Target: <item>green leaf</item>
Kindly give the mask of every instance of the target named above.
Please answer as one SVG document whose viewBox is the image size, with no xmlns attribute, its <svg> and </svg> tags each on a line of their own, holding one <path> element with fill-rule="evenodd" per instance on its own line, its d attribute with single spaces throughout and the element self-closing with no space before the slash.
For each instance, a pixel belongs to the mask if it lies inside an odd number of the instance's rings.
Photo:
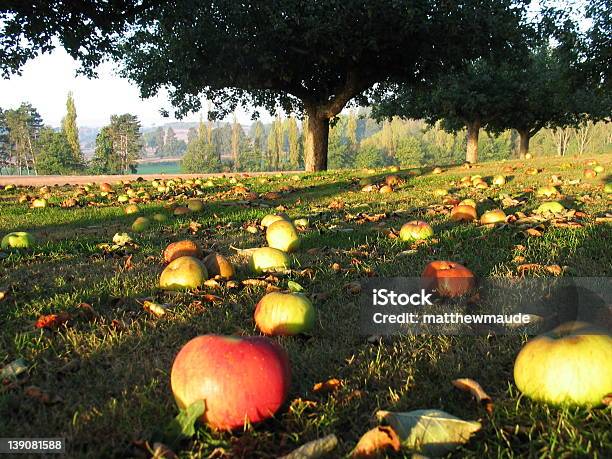
<svg viewBox="0 0 612 459">
<path fill-rule="evenodd" d="M 171 421 L 166 428 L 164 437 L 168 440 L 168 443 L 174 443 L 178 440 L 185 438 L 192 438 L 195 434 L 195 422 L 205 413 L 205 404 L 204 400 L 198 400 L 185 409 L 180 411 L 176 418 Z"/>
<path fill-rule="evenodd" d="M 440 410 L 426 409 L 407 412 L 400 412 L 378 411 L 376 415 L 379 421 L 384 421 L 393 427 L 400 437 L 403 446 L 428 456 L 443 456 L 468 441 L 472 435 L 481 428 L 481 423 L 463 420 Z"/>
<path fill-rule="evenodd" d="M 304 288 L 298 283 L 294 281 L 289 280 L 287 283 L 288 289 L 292 292 L 300 292 L 304 291 Z"/>
<path fill-rule="evenodd" d="M 327 455 L 333 451 L 338 445 L 338 439 L 333 433 L 322 438 L 308 442 L 290 453 L 278 459 L 316 459 Z"/>
</svg>

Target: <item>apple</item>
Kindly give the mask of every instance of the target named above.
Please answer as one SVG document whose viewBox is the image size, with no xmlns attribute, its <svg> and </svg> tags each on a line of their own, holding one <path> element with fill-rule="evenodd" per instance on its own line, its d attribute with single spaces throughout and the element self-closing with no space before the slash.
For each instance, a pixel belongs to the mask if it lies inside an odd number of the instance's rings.
<svg viewBox="0 0 612 459">
<path fill-rule="evenodd" d="M 477 206 L 476 202 L 472 199 L 468 199 L 465 199 L 460 202 L 459 205 L 464 205 L 473 207 L 475 210 L 477 207 Z"/>
<path fill-rule="evenodd" d="M 34 208 L 43 208 L 47 207 L 47 200 L 42 198 L 37 198 L 32 201 L 31 207 Z"/>
<path fill-rule="evenodd" d="M 399 176 L 395 175 L 389 175 L 385 177 L 385 184 L 389 186 L 394 186 L 400 183 L 401 180 Z"/>
<path fill-rule="evenodd" d="M 432 174 L 441 174 L 443 172 L 441 168 L 440 167 L 436 167 L 432 170 Z"/>
<path fill-rule="evenodd" d="M 273 223 L 280 220 L 287 220 L 286 215 L 270 214 L 262 218 L 261 222 L 261 226 L 265 227 L 266 228 L 270 226 Z"/>
<path fill-rule="evenodd" d="M 605 169 L 604 168 L 604 167 L 600 165 L 597 165 L 593 167 L 594 172 L 596 172 L 598 174 L 603 173 Z"/>
<path fill-rule="evenodd" d="M 438 188 L 439 189 L 435 189 L 433 192 L 435 196 L 440 196 L 440 197 L 448 195 L 448 191 L 446 189 L 442 189 Z"/>
<path fill-rule="evenodd" d="M 250 269 L 256 274 L 260 274 L 266 272 L 283 271 L 289 269 L 291 266 L 291 261 L 288 255 L 283 251 L 270 247 L 262 247 L 253 251 L 249 263 Z"/>
<path fill-rule="evenodd" d="M 187 207 L 190 211 L 195 212 L 201 212 L 204 208 L 204 203 L 202 200 L 198 199 L 190 199 L 189 201 L 188 199 Z"/>
<path fill-rule="evenodd" d="M 392 172 L 399 172 L 400 168 L 396 165 L 392 165 L 394 166 L 391 166 L 389 170 Z"/>
<path fill-rule="evenodd" d="M 542 186 L 536 190 L 536 195 L 539 196 L 549 197 L 557 195 L 558 193 L 557 189 L 553 186 Z"/>
<path fill-rule="evenodd" d="M 0 245 L 1 249 L 7 249 L 16 248 L 14 249 L 23 248 L 28 249 L 33 247 L 35 243 L 35 239 L 30 233 L 26 232 L 13 232 L 5 235 L 2 239 Z"/>
<path fill-rule="evenodd" d="M 245 422 L 256 423 L 272 417 L 285 401 L 290 388 L 291 372 L 287 354 L 278 344 L 265 337 L 242 337 L 211 335 L 205 335 L 194 338 L 184 345 L 175 358 L 171 372 L 171 387 L 176 403 L 180 409 L 185 409 L 196 401 L 203 400 L 205 405 L 205 413 L 200 420 L 216 430 L 230 430 L 243 427 Z"/>
<path fill-rule="evenodd" d="M 379 193 L 386 194 L 391 193 L 393 192 L 393 188 L 391 186 L 387 185 L 380 186 Z"/>
<path fill-rule="evenodd" d="M 187 207 L 181 206 L 174 208 L 173 214 L 176 216 L 182 216 L 190 213 L 192 211 Z"/>
<path fill-rule="evenodd" d="M 219 253 L 213 252 L 205 257 L 203 261 L 204 264 L 210 277 L 213 278 L 217 276 L 224 279 L 231 279 L 235 274 L 233 266 L 229 260 L 224 257 Z"/>
<path fill-rule="evenodd" d="M 145 231 L 150 228 L 151 222 L 147 217 L 138 217 L 133 223 L 131 229 L 136 232 L 141 232 Z"/>
<path fill-rule="evenodd" d="M 530 153 L 526 153 L 525 155 L 525 159 L 532 159 L 532 154 Z"/>
<path fill-rule="evenodd" d="M 306 296 L 296 293 L 289 293 L 273 292 L 265 295 L 258 303 L 255 310 L 254 317 L 256 325 L 264 334 L 271 335 L 294 335 L 307 332 L 313 328 L 315 320 L 315 310 L 311 302 Z"/>
<path fill-rule="evenodd" d="M 309 225 L 309 220 L 306 218 L 305 218 L 294 219 L 293 223 L 295 227 L 307 228 Z"/>
<path fill-rule="evenodd" d="M 434 261 L 428 264 L 421 275 L 421 282 L 423 287 L 428 290 L 436 290 L 439 295 L 445 297 L 456 297 L 464 295 L 470 291 L 475 285 L 475 281 L 474 274 L 467 268 L 461 264 L 450 261 L 445 261 Z"/>
<path fill-rule="evenodd" d="M 190 256 L 183 256 L 175 259 L 167 265 L 161 274 L 159 282 L 159 287 L 165 290 L 177 290 L 194 289 L 202 285 L 208 277 L 207 270 L 201 260 Z"/>
<path fill-rule="evenodd" d="M 182 240 L 169 244 L 164 251 L 163 256 L 165 262 L 169 263 L 178 258 L 186 256 L 197 258 L 201 258 L 202 254 L 202 250 L 197 242 L 189 240 Z"/>
<path fill-rule="evenodd" d="M 117 197 L 117 201 L 120 203 L 124 203 L 129 201 L 129 196 L 126 194 L 122 194 Z"/>
<path fill-rule="evenodd" d="M 491 224 L 502 223 L 506 221 L 506 216 L 503 210 L 499 209 L 496 209 L 485 212 L 480 219 L 481 224 Z"/>
<path fill-rule="evenodd" d="M 107 193 L 110 192 L 114 191 L 113 190 L 112 186 L 108 183 L 101 183 L 99 186 L 100 190 Z"/>
<path fill-rule="evenodd" d="M 536 211 L 538 213 L 547 213 L 545 212 L 554 213 L 560 213 L 564 211 L 565 207 L 560 203 L 556 201 L 548 201 L 550 202 L 545 202 L 540 205 Z"/>
<path fill-rule="evenodd" d="M 414 220 L 406 223 L 401 227 L 400 232 L 400 239 L 403 241 L 411 241 L 422 240 L 427 239 L 433 236 L 434 232 L 431 226 L 427 222 Z"/>
<path fill-rule="evenodd" d="M 472 221 L 477 219 L 477 212 L 475 206 L 460 203 L 460 204 L 456 206 L 451 210 L 450 219 L 453 221 Z"/>
<path fill-rule="evenodd" d="M 286 252 L 293 252 L 300 246 L 300 240 L 295 227 L 292 223 L 284 220 L 280 220 L 273 223 L 267 228 L 266 235 L 266 239 L 270 247 L 285 251 Z"/>
<path fill-rule="evenodd" d="M 607 333 L 597 330 L 589 324 L 578 322 L 570 322 L 561 325 L 553 330 L 528 341 L 518 354 L 514 366 L 514 380 L 520 391 L 532 399 L 553 404 L 598 405 L 602 403 L 603 397 L 612 392 L 612 337 Z"/>
<path fill-rule="evenodd" d="M 475 185 L 475 188 L 480 189 L 485 189 L 489 188 L 489 186 L 486 182 L 481 180 L 482 181 L 478 181 Z"/>
<path fill-rule="evenodd" d="M 596 172 L 592 169 L 585 169 L 583 173 L 585 178 L 593 178 L 597 176 L 597 172 Z"/>
<path fill-rule="evenodd" d="M 610 183 L 606 183 L 604 187 L 604 192 L 608 194 L 612 193 L 612 182 L 608 182 Z"/>
<path fill-rule="evenodd" d="M 129 204 L 131 205 L 127 205 L 124 209 L 124 212 L 129 215 L 132 214 L 140 212 L 138 206 L 134 204 Z"/>
<path fill-rule="evenodd" d="M 525 174 L 530 175 L 537 175 L 539 173 L 538 169 L 534 168 L 528 168 L 525 170 Z"/>
<path fill-rule="evenodd" d="M 495 175 L 492 180 L 492 184 L 496 186 L 501 186 L 505 184 L 506 182 L 506 180 L 504 176 L 502 175 Z"/>
</svg>

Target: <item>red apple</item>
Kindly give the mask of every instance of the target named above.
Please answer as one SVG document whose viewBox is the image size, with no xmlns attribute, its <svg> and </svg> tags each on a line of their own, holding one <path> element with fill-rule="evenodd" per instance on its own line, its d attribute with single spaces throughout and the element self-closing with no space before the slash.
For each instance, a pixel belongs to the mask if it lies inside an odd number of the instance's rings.
<svg viewBox="0 0 612 459">
<path fill-rule="evenodd" d="M 426 266 L 421 276 L 421 282 L 423 287 L 428 290 L 436 290 L 440 296 L 451 297 L 456 297 L 464 295 L 470 291 L 475 285 L 475 281 L 474 274 L 467 268 L 461 264 L 450 261 L 433 261 Z"/>
<path fill-rule="evenodd" d="M 285 351 L 278 345 L 266 337 L 248 337 L 244 338 L 229 336 L 205 335 L 194 338 L 183 347 L 176 357 L 171 370 L 171 386 L 176 403 L 182 410 L 199 400 L 203 400 L 205 404 L 205 412 L 201 421 L 216 429 L 229 430 L 242 427 L 247 422 L 256 423 L 271 417 L 283 404 L 288 394 L 291 379 L 289 361 Z"/>
</svg>

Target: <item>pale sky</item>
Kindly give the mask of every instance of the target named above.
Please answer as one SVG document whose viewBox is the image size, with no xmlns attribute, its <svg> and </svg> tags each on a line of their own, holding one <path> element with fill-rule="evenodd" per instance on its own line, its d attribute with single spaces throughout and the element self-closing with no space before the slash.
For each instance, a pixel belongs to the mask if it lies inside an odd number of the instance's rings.
<svg viewBox="0 0 612 459">
<path fill-rule="evenodd" d="M 136 113 L 143 127 L 164 124 L 175 120 L 172 116 L 165 118 L 160 115 L 159 108 L 168 108 L 171 115 L 173 110 L 164 95 L 149 99 L 141 99 L 137 86 L 115 74 L 111 63 L 103 64 L 98 71 L 98 78 L 90 80 L 83 76 L 76 76 L 77 63 L 61 48 L 56 48 L 52 53 L 38 56 L 25 65 L 21 76 L 14 76 L 9 79 L 0 79 L 0 106 L 4 109 L 15 108 L 23 102 L 30 102 L 40 113 L 45 124 L 58 128 L 65 113 L 66 94 L 71 90 L 74 95 L 77 113 L 78 126 L 99 127 L 108 124 L 111 114 Z M 250 114 L 238 110 L 237 115 L 240 123 L 251 124 Z M 183 121 L 199 121 L 199 113 L 184 117 Z M 262 122 L 268 122 L 270 118 L 262 109 L 260 113 Z"/>
</svg>

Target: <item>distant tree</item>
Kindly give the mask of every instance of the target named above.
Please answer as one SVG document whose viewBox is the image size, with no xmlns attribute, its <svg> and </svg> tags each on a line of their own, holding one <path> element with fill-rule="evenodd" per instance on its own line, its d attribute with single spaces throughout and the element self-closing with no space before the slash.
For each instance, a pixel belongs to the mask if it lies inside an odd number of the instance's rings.
<svg viewBox="0 0 612 459">
<path fill-rule="evenodd" d="M 59 175 L 74 173 L 82 168 L 82 162 L 74 156 L 73 146 L 64 132 L 56 132 L 52 129 L 47 127 L 42 129 L 37 143 L 38 155 L 37 160 L 38 172 L 42 174 Z"/>
<path fill-rule="evenodd" d="M 79 139 L 79 134 L 78 127 L 76 122 L 77 116 L 74 100 L 72 92 L 69 92 L 67 97 L 66 106 L 66 114 L 62 121 L 62 130 L 71 148 L 73 160 L 72 163 L 75 167 L 80 168 L 84 167 L 84 159 L 81 150 Z"/>
<path fill-rule="evenodd" d="M 37 110 L 31 104 L 23 103 L 16 109 L 8 110 L 4 113 L 6 125 L 8 129 L 8 139 L 9 139 L 12 162 L 16 167 L 20 175 L 24 168 L 28 174 L 32 172 L 37 175 L 36 142 L 40 134 L 42 127 L 42 119 Z"/>
<path fill-rule="evenodd" d="M 196 128 L 192 127 L 188 129 L 187 138 L 187 144 L 191 143 L 190 142 L 198 137 L 198 131 Z"/>
<path fill-rule="evenodd" d="M 157 155 L 161 149 L 162 151 L 164 147 L 165 135 L 165 131 L 163 127 L 159 126 L 155 131 L 155 134 L 152 141 L 151 147 L 155 148 L 156 152 Z"/>
<path fill-rule="evenodd" d="M 186 143 L 182 140 L 178 139 L 174 130 L 172 127 L 169 127 L 166 132 L 163 149 L 159 152 L 160 156 L 165 157 L 179 157 L 185 152 L 186 148 Z"/>
<path fill-rule="evenodd" d="M 193 173 L 204 173 L 219 172 L 221 169 L 221 164 L 214 144 L 209 142 L 208 137 L 208 130 L 204 123 L 201 121 L 197 132 L 197 136 L 188 143 L 186 152 L 181 161 L 181 167 L 184 172 Z"/>
<path fill-rule="evenodd" d="M 355 168 L 379 168 L 383 167 L 387 165 L 383 151 L 373 146 L 362 146 L 357 153 L 355 160 Z"/>
<path fill-rule="evenodd" d="M 232 157 L 234 170 L 241 170 L 240 159 L 240 155 L 239 155 L 244 135 L 241 125 L 238 123 L 237 118 L 234 112 L 232 126 L 231 147 Z"/>
<path fill-rule="evenodd" d="M 336 122 L 330 130 L 328 151 L 329 161 L 329 167 L 332 169 L 341 169 L 351 167 L 355 159 L 348 140 L 345 134 L 346 134 L 347 121 L 346 117 L 339 117 Z"/>
<path fill-rule="evenodd" d="M 293 170 L 299 170 L 302 166 L 301 144 L 299 131 L 296 119 L 292 116 L 289 116 L 287 123 L 288 140 L 289 160 L 289 168 Z"/>
<path fill-rule="evenodd" d="M 403 167 L 420 165 L 424 163 L 424 152 L 420 141 L 415 137 L 405 137 L 399 140 L 395 158 L 398 164 Z"/>
<path fill-rule="evenodd" d="M 269 166 L 272 170 L 279 170 L 280 154 L 280 146 L 278 141 L 279 135 L 277 131 L 281 129 L 278 120 L 279 119 L 275 119 L 272 125 L 268 134 L 267 145 L 267 154 Z"/>
<path fill-rule="evenodd" d="M 262 151 L 265 149 L 264 139 L 265 133 L 265 127 L 261 121 L 257 120 L 251 126 L 250 130 L 249 135 L 255 148 Z"/>
<path fill-rule="evenodd" d="M 8 126 L 6 122 L 6 116 L 4 110 L 0 107 L 0 174 L 2 171 L 2 169 L 9 169 L 11 162 L 11 151 L 9 139 L 9 135 Z"/>
<path fill-rule="evenodd" d="M 91 72 L 106 55 L 121 62 L 122 74 L 138 83 L 145 98 L 167 89 L 179 116 L 200 109 L 203 97 L 214 102 L 216 108 L 210 115 L 222 118 L 238 105 L 263 107 L 274 112 L 279 106 L 287 113 L 306 113 L 309 117 L 305 158 L 306 170 L 326 169 L 329 123 L 349 102 L 382 81 L 429 80 L 487 52 L 512 46 L 526 16 L 527 0 L 423 0 L 415 1 L 381 0 L 374 2 L 355 0 L 324 2 L 254 2 L 177 0 L 172 2 L 131 0 L 72 2 L 48 0 L 33 8 L 30 3 L 14 1 L 0 13 L 0 63 L 5 74 L 18 71 L 27 60 L 60 44 Z"/>
<path fill-rule="evenodd" d="M 142 147 L 142 136 L 140 132 L 140 123 L 135 115 L 127 114 L 122 115 L 112 115 L 110 124 L 101 130 L 96 139 L 96 147 L 94 157 L 91 163 L 91 168 L 95 173 L 114 174 L 124 174 L 136 171 L 136 165 L 135 161 L 139 158 Z"/>
<path fill-rule="evenodd" d="M 348 140 L 350 152 L 354 154 L 357 150 L 359 145 L 358 140 L 357 132 L 358 128 L 357 118 L 355 114 L 351 111 L 348 117 L 347 125 L 346 130 L 346 136 Z"/>
</svg>

